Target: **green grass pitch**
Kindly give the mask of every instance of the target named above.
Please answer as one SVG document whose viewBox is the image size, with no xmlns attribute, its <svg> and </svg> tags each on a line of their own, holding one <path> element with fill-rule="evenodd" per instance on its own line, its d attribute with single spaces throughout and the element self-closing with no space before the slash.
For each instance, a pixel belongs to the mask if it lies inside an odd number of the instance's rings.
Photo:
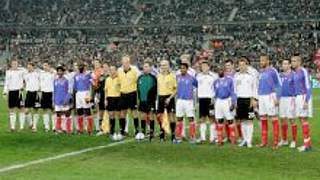
<svg viewBox="0 0 320 180">
<path fill-rule="evenodd" d="M 74 156 L 46 162 L 41 164 L 36 164 L 23 168 L 0 173 L 0 179 L 120 179 L 184 179 L 265 179 L 320 179 L 320 162 L 319 139 L 320 135 L 319 110 L 320 106 L 319 102 L 320 94 L 320 89 L 313 92 L 314 108 L 314 117 L 311 121 L 311 125 L 313 146 L 313 151 L 306 153 L 300 153 L 296 150 L 291 149 L 284 147 L 274 151 L 270 147 L 262 149 L 254 148 L 250 149 L 240 148 L 236 146 L 228 145 L 221 147 L 207 144 L 199 145 L 191 145 L 187 143 L 174 145 L 167 141 L 166 143 L 160 144 L 157 138 L 153 143 L 145 142 L 138 143 L 134 141 Z M 8 132 L 7 108 L 5 100 L 1 96 L 0 101 L 0 169 L 10 166 L 74 151 L 111 143 L 107 137 L 55 135 L 51 133 L 46 134 L 40 130 L 36 135 L 27 130 L 17 133 L 12 133 Z M 255 144 L 259 142 L 259 132 L 256 123 L 254 140 Z M 299 146 L 301 143 L 301 133 L 300 122 L 298 132 L 299 140 Z"/>
</svg>

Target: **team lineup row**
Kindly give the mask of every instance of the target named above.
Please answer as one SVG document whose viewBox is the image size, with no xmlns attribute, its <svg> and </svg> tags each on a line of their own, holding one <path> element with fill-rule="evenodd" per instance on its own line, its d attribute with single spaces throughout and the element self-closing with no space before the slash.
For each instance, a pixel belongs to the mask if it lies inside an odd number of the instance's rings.
<svg viewBox="0 0 320 180">
<path fill-rule="evenodd" d="M 24 129 L 26 119 L 33 132 L 37 131 L 39 116 L 38 108 L 43 109 L 43 122 L 45 130 L 49 131 L 52 123 L 52 129 L 58 133 L 63 132 L 70 133 L 74 131 L 78 133 L 98 131 L 98 135 L 108 133 L 112 140 L 122 140 L 128 133 L 128 122 L 126 118 L 128 114 L 132 115 L 136 139 L 141 140 L 148 134 L 149 140 L 153 139 L 155 132 L 155 118 L 160 126 L 160 141 L 164 141 L 166 133 L 171 134 L 171 141 L 178 145 L 186 136 L 186 127 L 188 122 L 188 138 L 190 143 L 202 143 L 207 140 L 207 127 L 209 123 L 209 142 L 221 145 L 228 140 L 232 145 L 238 142 L 240 146 L 252 147 L 253 121 L 254 117 L 260 118 L 261 130 L 261 143 L 257 147 L 266 147 L 268 143 L 268 118 L 272 123 L 272 131 L 273 137 L 272 148 L 276 149 L 281 146 L 288 145 L 288 125 L 290 121 L 292 137 L 290 147 L 295 149 L 297 141 L 297 125 L 295 119 L 300 119 L 302 125 L 303 145 L 297 149 L 302 152 L 311 150 L 311 142 L 308 118 L 312 116 L 312 108 L 311 91 L 309 75 L 306 69 L 302 67 L 302 58 L 296 54 L 289 59 L 282 60 L 282 72 L 280 73 L 270 65 L 269 55 L 261 54 L 259 72 L 249 65 L 249 60 L 243 56 L 237 60 L 237 71 L 234 70 L 233 60 L 226 60 L 224 66 L 219 66 L 214 72 L 210 71 L 210 62 L 201 61 L 201 71 L 197 72 L 190 67 L 189 59 L 182 56 L 180 68 L 177 72 L 170 71 L 169 61 L 163 60 L 160 63 L 159 73 L 155 71 L 151 63 L 147 60 L 143 65 L 142 72 L 130 64 L 130 56 L 124 56 L 121 61 L 123 65 L 118 68 L 112 65 L 102 64 L 99 60 L 95 60 L 92 72 L 88 72 L 88 67 L 81 62 L 75 65 L 75 71 L 66 73 L 65 66 L 59 65 L 53 73 L 48 63 L 43 63 L 43 70 L 36 70 L 32 62 L 28 63 L 26 71 L 18 67 L 18 61 L 14 59 L 11 62 L 11 67 L 6 73 L 4 94 L 8 95 L 9 117 L 10 130 L 14 132 L 16 128 L 17 113 L 19 113 L 19 120 L 20 130 Z M 199 121 L 195 121 L 195 104 L 199 104 Z M 94 106 L 97 111 L 97 119 L 93 118 L 91 110 Z M 108 116 L 107 121 L 108 127 L 104 128 L 104 115 Z M 116 118 L 119 123 L 119 132 L 116 132 Z M 54 109 L 54 116 L 50 118 L 51 110 Z M 279 139 L 281 126 L 281 140 Z M 141 118 L 139 122 L 138 114 Z"/>
</svg>

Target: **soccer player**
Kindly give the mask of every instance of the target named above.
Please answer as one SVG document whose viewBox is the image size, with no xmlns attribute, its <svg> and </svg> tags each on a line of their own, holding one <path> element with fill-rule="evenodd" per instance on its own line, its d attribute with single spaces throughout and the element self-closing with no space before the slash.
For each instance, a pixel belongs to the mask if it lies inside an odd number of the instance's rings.
<svg viewBox="0 0 320 180">
<path fill-rule="evenodd" d="M 91 87 L 91 74 L 87 72 L 87 67 L 84 63 L 80 63 L 82 64 L 79 64 L 79 72 L 75 75 L 74 80 L 74 86 L 76 105 L 76 109 L 78 117 L 78 133 L 82 134 L 84 129 L 83 130 L 84 124 L 84 120 L 86 120 L 86 130 L 90 136 L 93 132 L 93 118 L 91 114 L 91 105 L 92 107 L 91 98 L 91 93 L 90 95 Z"/>
<path fill-rule="evenodd" d="M 301 152 L 305 152 L 311 150 L 311 143 L 310 130 L 308 118 L 313 116 L 312 115 L 312 103 L 310 79 L 309 74 L 306 69 L 302 66 L 302 58 L 297 54 L 296 54 L 291 57 L 291 63 L 292 67 L 294 70 L 294 77 L 295 91 L 296 97 L 295 101 L 296 109 L 296 115 L 300 120 L 302 124 L 303 142 L 303 146 L 301 146 L 297 149 Z"/>
<path fill-rule="evenodd" d="M 122 134 L 120 133 L 117 134 L 115 131 L 115 119 L 119 117 L 119 113 L 120 109 L 119 105 L 120 99 L 120 81 L 118 75 L 117 69 L 114 65 L 110 66 L 110 76 L 106 78 L 105 86 L 104 91 L 105 89 L 105 100 L 106 110 L 107 110 L 109 114 L 110 128 L 110 134 L 113 141 L 120 140 L 124 139 L 123 138 L 123 134 L 124 132 Z M 121 125 L 119 122 L 120 125 L 120 130 L 124 130 L 125 125 L 123 121 Z M 121 129 L 122 126 L 123 129 Z"/>
<path fill-rule="evenodd" d="M 24 127 L 25 121 L 25 115 L 21 108 L 22 95 L 23 87 L 23 78 L 24 70 L 18 68 L 18 62 L 16 59 L 12 59 L 10 64 L 10 68 L 6 71 L 3 95 L 8 95 L 9 120 L 10 128 L 11 132 L 14 132 L 16 129 L 16 124 L 17 114 L 19 111 L 19 121 L 21 131 Z"/>
<path fill-rule="evenodd" d="M 256 107 L 257 103 L 256 101 L 257 97 L 257 86 L 255 75 L 251 73 L 248 69 L 247 61 L 249 61 L 245 58 L 243 57 L 239 59 L 239 72 L 236 73 L 234 78 L 235 84 L 235 92 L 237 96 L 237 105 L 236 112 L 237 120 L 238 118 L 241 122 L 241 130 L 243 137 L 243 139 L 239 146 L 246 146 L 250 149 L 252 147 L 253 125 L 254 109 L 252 108 Z"/>
<path fill-rule="evenodd" d="M 175 74 L 173 74 L 170 70 L 169 61 L 163 59 L 160 63 L 160 72 L 157 78 L 158 98 L 158 102 L 157 109 L 158 117 L 162 117 L 163 114 L 165 110 L 167 111 L 169 122 L 170 120 L 171 138 L 172 142 L 175 138 L 175 133 L 176 125 L 174 113 L 175 111 L 175 97 L 176 93 L 177 85 Z M 163 121 L 159 120 L 160 128 L 160 142 L 164 141 L 165 137 L 165 132 L 163 128 L 162 127 L 162 122 Z"/>
<path fill-rule="evenodd" d="M 27 65 L 27 71 L 24 75 L 25 88 L 26 92 L 25 106 L 25 110 L 28 123 L 33 132 L 37 132 L 37 124 L 39 119 L 39 115 L 37 111 L 36 103 L 39 99 L 40 82 L 40 78 L 39 73 L 35 71 L 34 63 L 32 62 L 28 62 Z"/>
<path fill-rule="evenodd" d="M 194 120 L 194 110 L 193 94 L 194 88 L 197 88 L 197 81 L 194 77 L 187 73 L 188 68 L 188 64 L 184 63 L 181 63 L 180 68 L 181 74 L 177 76 L 177 96 L 176 115 L 178 122 L 177 121 L 176 135 L 176 139 L 174 143 L 181 143 L 183 136 L 182 132 L 184 128 L 183 119 L 184 116 L 186 116 L 189 122 L 189 133 L 190 143 L 195 143 L 196 141 L 196 124 Z"/>
<path fill-rule="evenodd" d="M 207 122 L 206 122 L 208 118 L 210 121 L 210 143 L 214 143 L 217 138 L 216 129 L 216 124 L 214 119 L 213 114 L 210 114 L 210 110 L 212 110 L 213 102 L 213 85 L 214 81 L 218 79 L 218 75 L 217 74 L 210 71 L 210 67 L 208 63 L 208 61 L 202 61 L 201 64 L 201 72 L 196 75 L 196 77 L 198 84 L 198 91 L 197 91 L 199 102 L 199 106 L 200 128 L 200 139 L 198 139 L 198 143 L 200 143 L 206 141 Z"/>
<path fill-rule="evenodd" d="M 68 133 L 71 133 L 71 122 L 69 104 L 70 106 L 70 100 L 71 96 L 69 92 L 69 82 L 64 75 L 65 71 L 64 66 L 60 65 L 56 68 L 57 74 L 57 78 L 55 78 L 54 82 L 53 99 L 54 105 L 54 109 L 56 114 L 55 127 L 55 132 L 57 133 L 61 133 L 62 131 L 62 118 L 63 114 L 67 118 L 66 127 Z"/>
<path fill-rule="evenodd" d="M 260 57 L 260 67 L 261 67 L 260 71 L 258 91 L 258 98 L 259 114 L 261 121 L 261 144 L 258 145 L 258 147 L 266 147 L 268 143 L 268 118 L 272 120 L 273 130 L 273 144 L 272 149 L 278 149 L 279 133 L 279 121 L 277 115 L 277 108 L 279 103 L 281 84 L 280 78 L 277 70 L 270 66 L 270 61 L 268 55 L 262 54 Z"/>
<path fill-rule="evenodd" d="M 120 116 L 120 127 L 121 135 L 125 135 L 126 118 L 128 110 L 131 110 L 131 113 L 133 113 L 134 121 L 135 134 L 136 136 L 139 132 L 139 122 L 137 114 L 137 87 L 138 71 L 131 67 L 130 62 L 130 57 L 128 56 L 123 56 L 122 59 L 122 68 L 118 68 L 118 75 L 120 83 L 120 90 L 121 94 L 120 101 L 119 105 L 121 109 Z"/>
<path fill-rule="evenodd" d="M 284 146 L 289 144 L 287 136 L 288 136 L 288 120 L 289 120 L 291 124 L 292 134 L 292 140 L 290 144 L 291 149 L 296 147 L 297 126 L 294 120 L 295 116 L 295 90 L 294 77 L 294 73 L 291 69 L 291 64 L 290 60 L 284 59 L 286 60 L 282 60 L 282 71 L 283 71 L 280 75 L 282 85 L 281 90 L 281 95 L 279 103 L 279 116 L 281 119 L 281 123 L 282 137 L 280 143 L 279 141 L 279 146 Z"/>
<path fill-rule="evenodd" d="M 55 75 L 52 70 L 48 62 L 44 62 L 43 65 L 43 71 L 40 72 L 40 88 L 41 98 L 40 102 L 41 104 L 41 108 L 43 111 L 43 121 L 45 130 L 47 133 L 50 129 L 50 114 L 52 111 L 53 99 L 53 95 L 54 77 Z"/>
<path fill-rule="evenodd" d="M 152 66 L 150 61 L 145 61 L 143 67 L 143 74 L 139 76 L 137 84 L 138 96 L 139 104 L 138 109 L 140 113 L 142 118 L 141 123 L 141 128 L 142 134 L 138 137 L 142 140 L 144 137 L 146 133 L 146 124 L 148 120 L 150 123 L 150 128 L 149 141 L 151 141 L 154 136 L 154 118 L 155 106 L 157 95 L 157 78 L 153 75 L 151 74 L 152 70 Z"/>
<path fill-rule="evenodd" d="M 235 144 L 235 133 L 234 114 L 232 111 L 236 108 L 236 104 L 237 98 L 234 90 L 234 81 L 229 77 L 224 75 L 224 68 L 220 67 L 218 67 L 218 74 L 219 78 L 214 82 L 214 84 L 215 108 L 215 118 L 218 123 L 217 128 L 218 141 L 218 145 L 223 145 L 223 129 L 225 126 L 225 121 L 227 122 L 229 131 L 230 140 L 232 144 Z"/>
</svg>

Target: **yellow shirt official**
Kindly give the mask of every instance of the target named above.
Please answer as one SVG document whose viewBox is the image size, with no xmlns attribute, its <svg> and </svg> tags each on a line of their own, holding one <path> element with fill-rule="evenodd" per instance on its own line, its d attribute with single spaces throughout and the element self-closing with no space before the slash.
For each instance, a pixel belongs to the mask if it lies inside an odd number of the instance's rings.
<svg viewBox="0 0 320 180">
<path fill-rule="evenodd" d="M 124 72 L 122 68 L 118 70 L 118 75 L 120 82 L 120 92 L 126 94 L 131 93 L 137 91 L 137 86 L 138 72 L 131 68 L 126 72 Z"/>
<path fill-rule="evenodd" d="M 160 73 L 157 78 L 158 86 L 158 93 L 160 96 L 164 96 L 171 95 L 176 93 L 177 84 L 175 75 L 172 73 L 166 74 L 162 74 Z"/>
<path fill-rule="evenodd" d="M 114 78 L 113 78 L 109 76 L 105 81 L 106 81 L 105 84 L 105 93 L 106 97 L 120 97 L 120 81 L 118 77 Z"/>
</svg>

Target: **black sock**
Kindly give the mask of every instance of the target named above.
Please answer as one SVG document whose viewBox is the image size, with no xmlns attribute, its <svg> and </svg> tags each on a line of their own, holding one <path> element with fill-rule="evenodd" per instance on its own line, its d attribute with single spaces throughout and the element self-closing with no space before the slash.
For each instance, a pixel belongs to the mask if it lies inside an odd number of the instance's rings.
<svg viewBox="0 0 320 180">
<path fill-rule="evenodd" d="M 110 119 L 110 134 L 113 135 L 115 131 L 115 119 Z"/>
<path fill-rule="evenodd" d="M 142 133 L 145 134 L 146 130 L 146 120 L 141 120 L 141 125 Z"/>
<path fill-rule="evenodd" d="M 154 127 L 155 123 L 154 120 L 150 120 L 150 134 L 152 134 L 153 136 L 154 131 Z"/>
<path fill-rule="evenodd" d="M 136 135 L 139 131 L 139 122 L 138 118 L 134 118 L 134 123 L 135 133 Z"/>
<path fill-rule="evenodd" d="M 171 136 L 171 140 L 174 140 L 175 139 L 175 135 L 176 123 L 174 122 L 170 122 Z"/>
<path fill-rule="evenodd" d="M 99 119 L 99 130 L 101 131 L 103 129 L 101 128 L 103 119 Z"/>
<path fill-rule="evenodd" d="M 125 128 L 126 122 L 125 118 L 120 118 L 119 121 L 120 127 L 120 131 L 121 135 L 124 135 L 125 133 Z"/>
</svg>

